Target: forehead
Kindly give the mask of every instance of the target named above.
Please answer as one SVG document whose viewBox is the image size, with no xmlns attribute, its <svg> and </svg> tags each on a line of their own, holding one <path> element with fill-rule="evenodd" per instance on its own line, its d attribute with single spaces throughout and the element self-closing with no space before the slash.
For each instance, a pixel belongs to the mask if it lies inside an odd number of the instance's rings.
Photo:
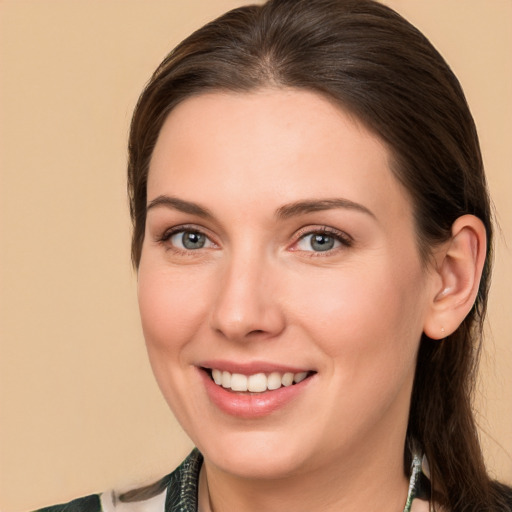
<svg viewBox="0 0 512 512">
<path fill-rule="evenodd" d="M 382 140 L 367 129 L 351 115 L 321 95 L 308 91 L 289 89 L 264 89 L 249 93 L 209 93 L 187 99 L 173 110 L 163 125 L 152 158 L 148 181 L 148 200 L 162 193 L 182 196 L 186 199 L 209 202 L 215 190 L 221 191 L 232 201 L 243 198 L 247 206 L 252 200 L 260 203 L 264 196 L 270 205 L 271 200 L 287 202 L 299 199 L 304 195 L 321 198 L 335 195 L 359 202 L 365 202 L 377 209 L 395 204 L 402 212 L 410 207 L 407 195 L 390 170 L 390 151 Z"/>
</svg>

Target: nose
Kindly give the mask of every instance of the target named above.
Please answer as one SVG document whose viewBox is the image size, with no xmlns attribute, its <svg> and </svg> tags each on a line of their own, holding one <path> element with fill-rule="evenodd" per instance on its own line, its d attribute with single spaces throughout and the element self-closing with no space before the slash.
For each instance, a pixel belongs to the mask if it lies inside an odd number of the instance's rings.
<svg viewBox="0 0 512 512">
<path fill-rule="evenodd" d="M 262 257 L 253 254 L 245 257 L 232 258 L 222 274 L 217 295 L 211 311 L 210 326 L 219 334 L 229 340 L 242 342 L 251 340 L 273 338 L 277 336 L 285 329 L 285 316 L 278 299 L 278 273 L 274 267 Z"/>
</svg>

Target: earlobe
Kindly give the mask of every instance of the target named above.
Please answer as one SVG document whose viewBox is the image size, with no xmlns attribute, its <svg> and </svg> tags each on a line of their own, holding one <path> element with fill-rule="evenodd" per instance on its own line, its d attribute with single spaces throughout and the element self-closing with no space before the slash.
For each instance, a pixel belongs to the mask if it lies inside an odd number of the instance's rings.
<svg viewBox="0 0 512 512">
<path fill-rule="evenodd" d="M 456 220 L 452 227 L 452 235 L 435 256 L 436 266 L 433 271 L 433 289 L 424 324 L 424 332 L 430 339 L 442 339 L 454 332 L 460 325 L 471 309 L 477 296 L 486 254 L 486 230 L 481 220 L 472 215 L 464 215 Z"/>
</svg>

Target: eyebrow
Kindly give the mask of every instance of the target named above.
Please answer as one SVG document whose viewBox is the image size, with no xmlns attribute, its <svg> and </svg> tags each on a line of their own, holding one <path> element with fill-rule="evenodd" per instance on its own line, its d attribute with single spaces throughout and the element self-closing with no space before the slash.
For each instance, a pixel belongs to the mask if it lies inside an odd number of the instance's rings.
<svg viewBox="0 0 512 512">
<path fill-rule="evenodd" d="M 195 215 L 204 218 L 213 218 L 213 216 L 209 210 L 193 202 L 188 201 L 165 195 L 161 195 L 150 201 L 146 208 L 146 212 L 154 208 L 162 206 L 174 209 L 186 213 Z"/>
<path fill-rule="evenodd" d="M 374 218 L 376 217 L 373 212 L 366 207 L 360 204 L 344 198 L 331 198 L 333 199 L 309 200 L 300 201 L 284 205 L 276 210 L 276 216 L 281 219 L 286 219 L 294 216 L 321 211 L 340 208 L 354 210 L 364 213 Z"/>
<path fill-rule="evenodd" d="M 311 200 L 303 200 L 284 205 L 277 209 L 275 215 L 279 219 L 287 219 L 296 216 L 315 212 L 341 208 L 355 210 L 376 218 L 372 211 L 360 204 L 344 198 L 331 198 L 333 199 Z M 146 208 L 146 212 L 153 208 L 162 206 L 170 208 L 186 213 L 209 219 L 213 218 L 212 214 L 207 208 L 203 207 L 196 203 L 165 195 L 160 195 L 151 201 Z"/>
</svg>

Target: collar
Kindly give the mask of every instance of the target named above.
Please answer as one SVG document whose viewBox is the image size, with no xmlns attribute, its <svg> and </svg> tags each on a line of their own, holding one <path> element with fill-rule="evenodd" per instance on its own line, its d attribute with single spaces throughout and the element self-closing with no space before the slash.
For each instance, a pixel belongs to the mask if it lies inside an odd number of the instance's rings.
<svg viewBox="0 0 512 512">
<path fill-rule="evenodd" d="M 165 512 L 197 512 L 198 508 L 198 492 L 199 474 L 203 461 L 203 457 L 196 447 L 180 466 L 169 476 L 165 506 Z M 411 512 L 412 503 L 416 499 L 421 499 L 428 500 L 430 496 L 430 482 L 427 476 L 428 472 L 428 467 L 426 459 L 421 453 L 412 454 L 411 471 L 408 494 L 403 512 Z"/>
</svg>

